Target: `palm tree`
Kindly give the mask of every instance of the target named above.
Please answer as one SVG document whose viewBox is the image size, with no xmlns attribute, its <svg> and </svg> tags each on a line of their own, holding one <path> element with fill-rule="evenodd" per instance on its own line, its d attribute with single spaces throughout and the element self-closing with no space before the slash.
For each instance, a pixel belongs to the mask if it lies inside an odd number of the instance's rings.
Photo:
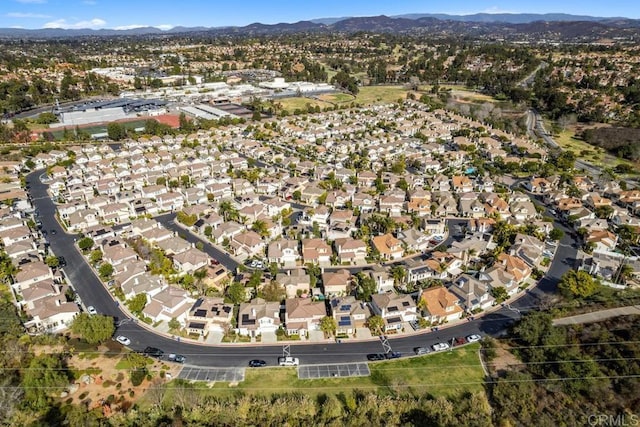
<svg viewBox="0 0 640 427">
<path fill-rule="evenodd" d="M 218 210 L 220 215 L 222 216 L 225 221 L 233 220 L 237 220 L 239 217 L 239 213 L 237 209 L 233 205 L 231 201 L 222 201 L 219 206 Z"/>
<path fill-rule="evenodd" d="M 256 220 L 251 227 L 253 231 L 257 233 L 262 237 L 267 237 L 271 234 L 270 233 L 269 229 L 265 221 L 261 220 Z"/>
</svg>

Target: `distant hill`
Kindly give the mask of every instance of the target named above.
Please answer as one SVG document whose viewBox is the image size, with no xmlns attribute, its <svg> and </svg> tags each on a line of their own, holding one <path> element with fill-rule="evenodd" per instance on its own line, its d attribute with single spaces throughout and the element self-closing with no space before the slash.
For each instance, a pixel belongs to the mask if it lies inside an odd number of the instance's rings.
<svg viewBox="0 0 640 427">
<path fill-rule="evenodd" d="M 418 19 L 428 17 L 444 20 L 467 22 L 478 22 L 487 23 L 491 22 L 517 24 L 529 23 L 537 21 L 544 21 L 548 22 L 561 21 L 601 21 L 609 19 L 625 19 L 623 18 L 608 18 L 558 13 L 539 14 L 521 13 L 481 13 L 466 15 L 432 14 L 424 13 L 426 14 L 409 14 L 392 16 L 395 18 Z"/>
<path fill-rule="evenodd" d="M 34 30 L 6 28 L 0 30 L 0 38 L 33 38 L 37 39 L 78 37 L 149 36 L 172 34 L 199 33 L 213 36 L 234 35 L 269 35 L 299 33 L 343 32 L 412 33 L 443 35 L 464 35 L 468 36 L 509 39 L 519 39 L 531 37 L 553 40 L 568 40 L 591 41 L 601 38 L 622 38 L 634 41 L 640 41 L 640 20 L 624 18 L 609 18 L 564 14 L 491 14 L 483 13 L 468 15 L 425 14 L 418 13 L 390 17 L 386 15 L 362 17 L 322 18 L 291 23 L 264 24 L 259 22 L 241 27 L 175 27 L 167 31 L 152 27 L 144 27 L 125 30 L 103 29 L 99 30 L 83 29 L 38 29 Z"/>
</svg>

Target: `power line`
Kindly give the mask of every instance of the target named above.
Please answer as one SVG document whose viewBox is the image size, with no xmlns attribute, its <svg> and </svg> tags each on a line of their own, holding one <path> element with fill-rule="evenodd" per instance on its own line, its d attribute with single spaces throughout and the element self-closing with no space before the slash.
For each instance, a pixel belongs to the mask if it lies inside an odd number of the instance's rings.
<svg viewBox="0 0 640 427">
<path fill-rule="evenodd" d="M 414 387 L 419 388 L 444 386 L 479 385 L 505 383 L 533 383 L 556 382 L 581 381 L 589 381 L 609 379 L 619 379 L 640 378 L 640 374 L 635 375 L 606 375 L 590 377 L 568 377 L 546 378 L 510 379 L 489 379 L 481 381 L 474 381 L 425 383 L 402 384 L 382 385 L 357 385 L 356 388 L 361 389 L 374 389 L 391 387 L 404 388 Z M 10 390 L 21 389 L 34 389 L 63 390 L 68 388 L 68 384 L 64 386 L 0 386 L 0 389 L 6 389 Z M 292 391 L 291 387 L 241 387 L 243 388 L 215 389 L 216 392 L 221 391 L 230 391 L 235 392 L 247 390 L 287 390 Z M 333 386 L 316 386 L 302 387 L 296 386 L 294 391 L 303 390 L 344 389 L 344 385 L 337 385 Z M 186 389 L 195 391 L 204 390 L 196 387 L 186 387 L 174 384 L 163 387 L 168 390 Z"/>
<path fill-rule="evenodd" d="M 639 361 L 640 357 L 636 358 L 623 358 L 574 359 L 561 359 L 531 362 L 499 363 L 485 362 L 484 366 L 522 366 L 552 364 L 601 362 L 624 361 Z M 84 374 L 95 375 L 104 372 L 129 372 L 138 370 L 147 367 L 129 368 L 118 368 L 112 367 L 106 368 L 91 367 L 83 369 L 77 369 Z M 384 365 L 376 364 L 376 371 L 430 370 L 444 369 L 442 366 L 409 366 L 387 367 L 379 367 Z M 73 371 L 73 369 L 65 368 L 6 368 L 0 367 L 0 371 Z M 459 368 L 478 367 L 480 364 L 462 364 L 458 365 L 447 365 L 446 368 Z M 227 368 L 190 367 L 192 369 L 199 369 L 204 371 L 208 370 L 227 369 Z M 148 372 L 158 372 L 171 370 L 170 369 L 147 369 Z M 243 367 L 239 367 L 231 369 L 246 369 Z M 97 370 L 100 372 L 82 372 L 85 371 L 92 371 Z"/>
</svg>

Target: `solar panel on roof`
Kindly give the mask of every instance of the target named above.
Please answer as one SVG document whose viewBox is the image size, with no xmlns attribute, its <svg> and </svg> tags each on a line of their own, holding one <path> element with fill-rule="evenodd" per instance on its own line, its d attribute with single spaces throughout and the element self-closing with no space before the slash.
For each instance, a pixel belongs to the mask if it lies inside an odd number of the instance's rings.
<svg viewBox="0 0 640 427">
<path fill-rule="evenodd" d="M 340 319 L 340 321 L 350 321 L 350 317 L 348 316 L 341 316 Z"/>
<path fill-rule="evenodd" d="M 347 305 L 341 305 L 340 310 L 341 311 L 350 311 L 351 309 L 351 305 L 349 304 L 345 304 Z"/>
<path fill-rule="evenodd" d="M 351 321 L 349 320 L 347 321 L 342 321 L 338 322 L 338 325 L 341 326 L 349 326 L 351 325 Z"/>
</svg>

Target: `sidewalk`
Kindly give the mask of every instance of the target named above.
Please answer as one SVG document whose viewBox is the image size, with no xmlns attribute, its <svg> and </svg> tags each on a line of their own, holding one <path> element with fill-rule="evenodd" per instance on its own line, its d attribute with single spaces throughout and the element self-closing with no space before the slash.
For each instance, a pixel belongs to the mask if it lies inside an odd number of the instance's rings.
<svg viewBox="0 0 640 427">
<path fill-rule="evenodd" d="M 615 317 L 626 315 L 640 315 L 640 305 L 630 306 L 602 310 L 594 312 L 557 319 L 553 319 L 553 326 L 563 326 L 587 323 L 591 323 L 600 321 Z"/>
</svg>

